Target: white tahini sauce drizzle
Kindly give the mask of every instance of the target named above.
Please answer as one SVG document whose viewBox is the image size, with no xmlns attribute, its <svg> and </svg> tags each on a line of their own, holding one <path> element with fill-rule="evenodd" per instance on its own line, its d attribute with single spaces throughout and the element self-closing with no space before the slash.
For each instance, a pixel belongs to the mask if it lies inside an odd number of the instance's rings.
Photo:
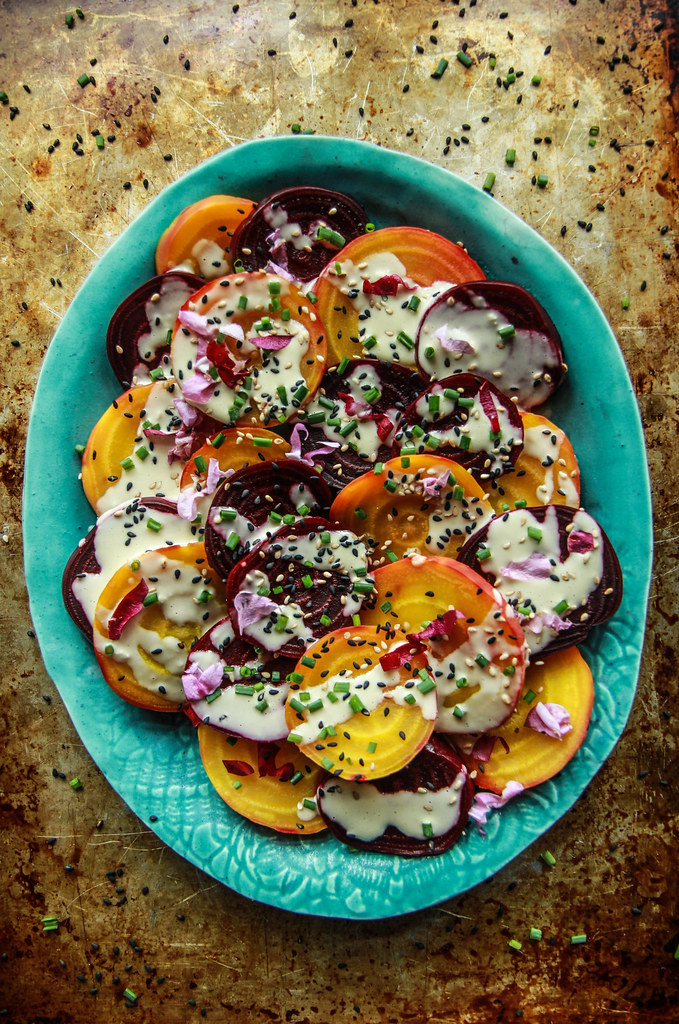
<svg viewBox="0 0 679 1024">
<path fill-rule="evenodd" d="M 175 513 L 148 509 L 138 499 L 110 510 L 100 516 L 94 528 L 94 553 L 101 569 L 99 573 L 84 573 L 73 579 L 72 590 L 81 605 L 89 621 L 93 621 L 95 609 L 103 588 L 125 560 L 130 561 L 145 551 L 175 545 L 185 545 L 194 542 L 202 542 L 204 530 L 197 524 L 192 524 Z M 159 530 L 149 528 L 148 522 L 161 525 Z"/>
<path fill-rule="evenodd" d="M 135 572 L 130 569 L 130 590 L 144 577 L 151 592 L 158 593 L 158 601 L 129 620 L 118 640 L 107 639 L 108 622 L 115 609 L 97 604 L 96 619 L 104 628 L 105 634 L 94 628 L 94 647 L 101 653 L 112 647 L 114 660 L 128 666 L 140 686 L 174 703 L 184 701 L 185 696 L 181 680 L 190 644 L 187 640 L 187 633 L 200 637 L 226 614 L 224 602 L 217 595 L 215 589 L 197 572 L 194 564 L 177 560 L 161 551 L 150 551 L 139 555 L 140 568 Z M 165 635 L 143 625 L 145 621 L 158 622 L 159 612 L 162 618 Z M 197 600 L 204 590 L 211 596 L 206 602 Z"/>
<path fill-rule="evenodd" d="M 319 805 L 325 815 L 345 830 L 349 838 L 370 842 L 381 837 L 390 825 L 409 838 L 424 840 L 445 835 L 455 827 L 460 818 L 460 803 L 459 794 L 466 780 L 466 770 L 461 770 L 451 785 L 435 790 L 401 791 L 394 793 L 382 793 L 375 784 L 364 782 L 334 781 L 319 791 Z"/>
<path fill-rule="evenodd" d="M 135 367 L 135 377 L 138 384 L 149 383 L 148 368 L 145 364 L 151 361 L 158 351 L 167 344 L 167 332 L 174 327 L 178 310 L 195 290 L 176 274 L 168 274 L 162 282 L 157 292 L 149 298 L 145 304 L 145 312 L 150 329 L 138 337 L 137 344 L 137 354 L 143 362 Z"/>
<path fill-rule="evenodd" d="M 497 333 L 500 328 L 510 326 L 510 322 L 500 311 L 489 308 L 484 299 L 477 297 L 475 309 L 458 302 L 452 305 L 443 302 L 428 315 L 422 327 L 418 344 L 418 358 L 424 370 L 434 378 L 442 379 L 458 372 L 477 372 L 492 379 L 503 393 L 518 398 L 523 407 L 529 408 L 545 400 L 550 392 L 550 373 L 557 370 L 557 363 L 546 365 L 546 358 L 551 349 L 541 333 L 516 328 L 514 336 L 505 340 Z M 447 338 L 468 345 L 473 351 L 447 351 L 434 335 L 444 329 Z"/>
<path fill-rule="evenodd" d="M 316 424 L 330 441 L 337 441 L 342 445 L 347 444 L 368 462 L 376 461 L 378 449 L 385 444 L 390 446 L 393 438 L 396 426 L 402 418 L 402 410 L 390 407 L 382 414 L 388 416 L 394 426 L 389 434 L 382 440 L 378 433 L 376 421 L 365 417 L 374 411 L 370 403 L 366 401 L 365 395 L 373 390 L 381 393 L 382 387 L 378 370 L 369 365 L 363 364 L 356 367 L 351 375 L 343 379 L 343 392 L 361 404 L 361 410 L 350 414 L 347 410 L 347 401 L 341 398 L 333 399 L 336 408 L 330 410 L 319 401 L 320 395 L 316 396 L 306 408 L 307 415 L 321 413 L 325 416 L 325 421 Z M 344 438 L 341 432 L 352 420 L 357 422 L 356 428 Z M 339 423 L 327 424 L 327 419 L 339 420 Z"/>
<path fill-rule="evenodd" d="M 536 490 L 537 503 L 550 504 L 556 490 L 564 499 L 564 503 L 572 507 L 578 507 L 580 499 L 578 489 L 568 473 L 559 462 L 561 446 L 565 439 L 564 433 L 555 427 L 546 428 L 541 425 L 525 428 L 523 454 L 539 461 L 545 470 L 543 483 Z M 551 465 L 545 467 L 545 462 L 549 459 L 554 460 Z M 552 436 L 556 437 L 556 445 L 551 440 Z"/>
<path fill-rule="evenodd" d="M 327 271 L 342 294 L 359 314 L 359 338 L 362 343 L 372 336 L 377 343 L 362 351 L 364 355 L 389 362 L 395 360 L 406 366 L 415 366 L 415 347 L 397 340 L 399 333 L 404 332 L 414 343 L 420 322 L 435 299 L 450 287 L 450 283 L 437 281 L 432 286 L 421 286 L 408 277 L 405 267 L 394 253 L 382 252 L 369 256 L 357 266 L 350 260 L 340 261 L 340 274 L 336 272 L 332 263 Z M 398 275 L 410 286 L 410 290 L 400 288 L 395 296 L 384 296 L 364 294 L 363 281 L 376 282 L 384 276 Z M 421 301 L 416 309 L 406 308 L 413 295 Z"/>
<path fill-rule="evenodd" d="M 562 617 L 570 610 L 585 606 L 589 597 L 599 585 L 603 571 L 603 544 L 599 527 L 593 518 L 582 510 L 578 510 L 572 521 L 574 530 L 590 534 L 594 539 L 594 549 L 585 553 L 571 552 L 563 562 L 559 560 L 559 526 L 555 506 L 548 506 L 544 522 L 540 522 L 527 510 L 517 510 L 496 518 L 489 526 L 486 544 L 491 553 L 481 564 L 483 571 L 488 570 L 496 576 L 494 585 L 512 605 L 521 607 L 534 606 L 529 615 L 519 614 L 530 650 L 533 654 L 545 647 L 555 634 L 554 629 L 543 625 L 536 633 L 540 612 Z M 510 562 L 524 562 L 532 553 L 541 554 L 554 561 L 551 576 L 524 581 L 507 578 L 502 574 Z M 568 608 L 559 614 L 554 610 L 563 601 L 568 601 Z M 528 535 L 529 527 L 541 532 L 541 539 Z"/>
<path fill-rule="evenodd" d="M 199 239 L 192 248 L 189 256 L 182 263 L 170 268 L 177 271 L 183 271 L 201 276 L 208 280 L 212 280 L 231 272 L 231 261 L 224 248 L 211 239 Z"/>
<path fill-rule="evenodd" d="M 139 421 L 138 428 L 126 457 L 132 459 L 133 469 L 127 470 L 120 466 L 116 481 L 112 481 L 96 503 L 96 511 L 99 515 L 136 497 L 152 495 L 175 499 L 178 494 L 183 462 L 177 460 L 170 464 L 168 460 L 168 453 L 175 443 L 174 432 L 166 436 L 146 437 L 142 424 L 148 421 L 162 431 L 176 430 L 178 421 L 173 399 L 176 389 L 176 382 L 160 381 L 151 387 L 143 415 Z M 149 454 L 144 460 L 135 453 L 140 447 L 146 448 Z"/>
</svg>

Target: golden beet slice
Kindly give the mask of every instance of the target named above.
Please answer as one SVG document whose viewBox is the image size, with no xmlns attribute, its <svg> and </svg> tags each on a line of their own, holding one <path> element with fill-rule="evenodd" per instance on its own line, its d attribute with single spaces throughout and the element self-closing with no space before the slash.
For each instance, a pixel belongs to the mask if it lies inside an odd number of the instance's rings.
<svg viewBox="0 0 679 1024">
<path fill-rule="evenodd" d="M 550 504 L 566 505 L 577 508 L 580 504 L 580 476 L 577 460 L 571 444 L 565 433 L 547 418 L 532 412 L 521 411 L 521 417 L 523 426 L 524 444 L 514 468 L 499 478 L 493 479 L 488 484 L 489 500 L 497 514 L 515 508 L 519 501 L 528 507 Z"/>
<path fill-rule="evenodd" d="M 201 758 L 208 777 L 222 799 L 232 810 L 256 823 L 284 833 L 309 835 L 323 830 L 326 826 L 316 808 L 316 789 L 324 771 L 305 757 L 295 745 L 286 741 L 259 743 L 253 740 L 225 735 L 223 731 L 208 725 L 199 725 L 198 733 Z"/>
<path fill-rule="evenodd" d="M 130 703 L 155 711 L 177 711 L 186 700 L 181 680 L 188 652 L 194 642 L 226 614 L 223 585 L 209 569 L 203 544 L 195 543 L 148 551 L 136 556 L 130 565 L 122 565 L 104 588 L 95 611 L 93 637 L 96 656 L 106 681 L 117 694 Z"/>
<path fill-rule="evenodd" d="M 302 752 L 332 775 L 358 781 L 370 780 L 392 774 L 407 765 L 430 738 L 436 716 L 436 687 L 424 667 L 424 659 L 417 655 L 392 668 L 383 667 L 381 660 L 398 646 L 410 647 L 406 635 L 380 626 L 338 630 L 328 634 L 307 649 L 290 678 L 291 685 L 286 704 L 286 721 L 290 730 L 288 740 L 297 744 Z"/>
<path fill-rule="evenodd" d="M 469 767 L 478 769 L 477 786 L 500 794 L 509 781 L 515 781 L 527 788 L 536 786 L 557 774 L 570 761 L 585 739 L 591 715 L 594 697 L 594 688 L 591 670 L 575 646 L 545 657 L 543 662 L 531 664 L 528 669 L 521 697 L 511 718 L 499 728 L 489 732 L 489 737 L 496 739 L 489 760 L 480 763 L 467 748 L 466 754 Z M 526 725 L 526 720 L 538 703 L 558 705 L 569 713 L 571 728 L 560 738 L 540 732 Z M 473 745 L 473 739 L 467 746 Z"/>
<path fill-rule="evenodd" d="M 330 510 L 330 519 L 367 538 L 371 547 L 371 564 L 375 567 L 408 553 L 418 552 L 424 555 L 454 556 L 476 529 L 491 520 L 493 512 L 482 488 L 466 469 L 449 459 L 433 456 L 420 455 L 399 457 L 375 465 L 374 469 L 350 482 L 337 496 Z"/>
<path fill-rule="evenodd" d="M 291 449 L 287 441 L 272 431 L 256 427 L 227 427 L 207 440 L 205 444 L 196 450 L 184 466 L 180 483 L 182 489 L 190 485 L 203 485 L 207 478 L 210 459 L 215 459 L 223 473 L 230 469 L 235 471 L 276 459 L 282 459 Z"/>
</svg>

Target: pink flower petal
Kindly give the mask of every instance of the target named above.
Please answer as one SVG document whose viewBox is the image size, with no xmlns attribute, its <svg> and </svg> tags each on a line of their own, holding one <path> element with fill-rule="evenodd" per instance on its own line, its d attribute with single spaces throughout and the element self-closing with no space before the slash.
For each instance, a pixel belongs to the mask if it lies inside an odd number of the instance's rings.
<svg viewBox="0 0 679 1024">
<path fill-rule="evenodd" d="M 187 700 L 194 701 L 202 699 L 217 689 L 220 685 L 224 676 L 222 664 L 218 662 L 203 669 L 195 662 L 190 661 L 182 677 L 182 683 Z"/>
<path fill-rule="evenodd" d="M 475 743 L 471 753 L 471 758 L 478 762 L 487 763 L 491 757 L 497 738 L 497 737 L 483 735 Z"/>
<path fill-rule="evenodd" d="M 280 350 L 286 347 L 292 340 L 292 335 L 263 335 L 250 338 L 249 341 L 258 348 L 266 350 Z"/>
<path fill-rule="evenodd" d="M 529 618 L 519 615 L 522 628 L 527 629 L 537 635 L 539 635 L 545 627 L 553 629 L 557 633 L 572 628 L 573 624 L 570 620 L 563 619 L 554 612 L 544 611 Z"/>
<path fill-rule="evenodd" d="M 290 274 L 287 268 L 287 254 L 284 247 L 281 255 L 283 259 L 281 263 L 277 263 L 270 259 L 267 262 L 264 268 L 266 272 L 277 276 L 292 283 L 296 282 L 294 276 Z"/>
<path fill-rule="evenodd" d="M 421 480 L 422 489 L 424 494 L 429 497 L 437 496 L 447 484 L 450 474 L 448 470 L 436 477 L 426 477 Z"/>
<path fill-rule="evenodd" d="M 486 823 L 489 812 L 493 809 L 500 809 L 511 799 L 522 792 L 524 788 L 519 782 L 509 781 L 500 796 L 494 793 L 482 791 L 476 793 L 468 815 L 476 824 L 481 834 L 484 835 L 483 827 Z"/>
<path fill-rule="evenodd" d="M 175 408 L 184 426 L 189 427 L 193 426 L 195 424 L 199 414 L 198 410 L 191 406 L 185 401 L 179 397 L 175 397 Z"/>
<path fill-rule="evenodd" d="M 574 553 L 584 554 L 595 549 L 595 537 L 590 533 L 582 531 L 573 530 L 568 535 L 567 547 L 569 553 Z"/>
<path fill-rule="evenodd" d="M 108 632 L 110 640 L 118 640 L 124 627 L 132 618 L 140 613 L 143 607 L 143 600 L 150 591 L 145 580 L 141 579 L 137 585 L 122 598 L 111 615 L 108 622 Z"/>
<path fill-rule="evenodd" d="M 238 626 L 241 633 L 250 625 L 258 622 L 273 611 L 278 611 L 279 607 L 275 602 L 268 598 L 257 594 L 241 591 L 236 596 L 233 603 L 238 619 Z"/>
<path fill-rule="evenodd" d="M 570 712 L 560 704 L 539 702 L 530 711 L 525 721 L 527 727 L 556 739 L 561 740 L 572 728 L 570 721 Z"/>
<path fill-rule="evenodd" d="M 337 442 L 323 441 L 319 443 L 318 447 L 306 453 L 302 453 L 302 443 L 308 436 L 308 429 L 298 422 L 293 429 L 290 439 L 291 451 L 285 453 L 286 458 L 291 458 L 299 460 L 312 467 L 314 464 L 314 457 L 320 456 L 324 456 L 331 453 L 341 445 Z"/>
<path fill-rule="evenodd" d="M 196 373 L 181 382 L 182 395 L 186 400 L 196 402 L 200 404 L 206 404 L 211 398 L 216 385 L 216 382 L 200 373 Z"/>
<path fill-rule="evenodd" d="M 457 352 L 472 355 L 476 352 L 475 348 L 465 339 L 448 335 L 447 324 L 440 328 L 432 335 L 440 344 L 443 349 L 455 353 Z"/>
<path fill-rule="evenodd" d="M 206 338 L 214 338 L 220 329 L 219 325 L 213 323 L 209 323 L 206 317 L 194 311 L 186 309 L 180 309 L 177 315 L 177 320 L 181 325 L 195 334 L 199 337 Z"/>
<path fill-rule="evenodd" d="M 232 475 L 235 471 L 231 469 L 225 471 L 221 469 L 217 458 L 209 458 L 208 465 L 207 475 L 202 493 L 208 495 L 213 493 L 220 481 Z"/>
<path fill-rule="evenodd" d="M 180 517 L 191 522 L 196 518 L 197 512 L 197 504 L 202 492 L 196 491 L 192 486 L 181 491 L 177 499 L 177 512 Z"/>
<path fill-rule="evenodd" d="M 549 578 L 553 571 L 552 565 L 548 557 L 538 552 L 533 552 L 527 558 L 516 562 L 510 562 L 500 570 L 502 576 L 508 579 L 518 581 L 525 581 Z"/>
</svg>

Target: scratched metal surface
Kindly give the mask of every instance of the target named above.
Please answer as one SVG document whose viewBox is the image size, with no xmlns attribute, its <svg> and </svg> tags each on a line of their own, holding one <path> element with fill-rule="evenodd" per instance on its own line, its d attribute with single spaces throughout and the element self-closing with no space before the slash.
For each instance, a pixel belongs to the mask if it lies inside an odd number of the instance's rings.
<svg viewBox="0 0 679 1024">
<path fill-rule="evenodd" d="M 675 0 L 562 0 L 358 1 L 264 0 L 241 3 L 95 0 L 67 30 L 62 3 L 0 1 L 0 87 L 10 98 L 0 109 L 0 333 L 3 351 L 0 411 L 2 607 L 2 879 L 0 1009 L 9 1021 L 118 1021 L 136 1013 L 145 1021 L 283 1021 L 450 1022 L 531 1021 L 662 1021 L 676 1019 L 679 925 L 677 902 L 677 510 L 677 133 L 677 9 Z M 32 635 L 22 577 L 20 496 L 26 422 L 41 361 L 60 317 L 95 261 L 154 194 L 199 160 L 245 139 L 287 133 L 293 121 L 316 131 L 378 142 L 450 168 L 480 186 L 488 169 L 496 172 L 495 196 L 539 230 L 575 267 L 607 312 L 630 368 L 645 424 L 656 514 L 656 561 L 638 698 L 625 735 L 585 795 L 547 837 L 557 865 L 546 869 L 537 844 L 481 887 L 434 909 L 384 923 L 322 922 L 255 905 L 214 883 L 164 847 L 124 806 L 87 756 L 46 673 Z M 507 89 L 495 82 L 512 66 L 525 74 Z M 60 919 L 59 932 L 43 934 L 40 919 L 50 913 Z M 474 63 L 467 71 L 453 57 L 465 41 Z M 429 76 L 442 55 L 452 60 L 440 82 Z M 530 185 L 534 172 L 550 175 L 544 192 Z M 77 794 L 52 769 L 84 781 Z M 526 941 L 531 924 L 544 928 L 542 943 Z M 135 1009 L 124 1006 L 125 985 L 139 995 Z M 508 145 L 518 150 L 513 170 L 502 160 Z M 91 132 L 116 136 L 99 151 Z M 569 947 L 569 936 L 587 932 L 586 946 Z M 97 85 L 78 86 L 82 73 L 93 73 Z M 521 954 L 507 948 L 509 938 L 524 940 Z M 588 129 L 602 128 L 593 148 L 588 145 Z M 83 156 L 71 149 L 79 131 Z"/>
</svg>

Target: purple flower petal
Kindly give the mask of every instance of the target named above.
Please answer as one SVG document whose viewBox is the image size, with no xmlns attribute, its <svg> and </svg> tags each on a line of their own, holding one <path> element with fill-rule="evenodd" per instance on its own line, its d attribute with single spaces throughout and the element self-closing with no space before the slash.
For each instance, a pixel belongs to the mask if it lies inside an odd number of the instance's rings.
<svg viewBox="0 0 679 1024">
<path fill-rule="evenodd" d="M 185 427 L 191 427 L 195 424 L 199 414 L 198 410 L 191 406 L 181 398 L 175 396 L 175 408 Z"/>
<path fill-rule="evenodd" d="M 177 319 L 180 324 L 198 336 L 207 339 L 214 338 L 220 330 L 220 326 L 213 323 L 209 323 L 206 317 L 194 311 L 186 309 L 180 309 L 177 315 Z"/>
<path fill-rule="evenodd" d="M 273 611 L 277 611 L 279 607 L 275 602 L 268 598 L 257 594 L 241 591 L 236 596 L 234 600 L 234 607 L 237 613 L 239 629 L 241 633 L 250 625 L 258 622 Z"/>
<path fill-rule="evenodd" d="M 180 517 L 191 522 L 196 518 L 197 512 L 197 503 L 203 492 L 196 491 L 192 486 L 181 491 L 177 499 L 177 512 Z"/>
<path fill-rule="evenodd" d="M 183 397 L 187 400 L 202 404 L 206 404 L 211 399 L 216 383 L 216 382 L 200 373 L 196 373 L 182 382 L 181 388 Z"/>
<path fill-rule="evenodd" d="M 261 349 L 268 350 L 280 350 L 284 348 L 292 341 L 292 335 L 263 335 L 250 338 L 250 343 Z"/>
<path fill-rule="evenodd" d="M 515 781 L 511 781 L 504 787 L 501 797 L 494 793 L 482 791 L 476 793 L 468 815 L 476 824 L 481 834 L 484 835 L 483 827 L 486 823 L 489 812 L 493 809 L 500 809 L 511 799 L 522 792 L 524 788 L 521 784 Z"/>
<path fill-rule="evenodd" d="M 187 700 L 193 701 L 202 699 L 219 687 L 223 679 L 223 668 L 220 662 L 214 663 L 203 669 L 196 663 L 190 661 L 182 677 L 182 683 Z"/>
<path fill-rule="evenodd" d="M 432 638 L 451 635 L 456 622 L 460 619 L 464 619 L 466 615 L 455 609 L 451 609 L 433 621 L 426 627 L 416 634 L 407 634 L 408 638 L 422 642 Z"/>
<path fill-rule="evenodd" d="M 314 464 L 313 459 L 317 456 L 324 456 L 331 453 L 340 446 L 338 442 L 334 442 L 326 441 L 320 442 L 318 447 L 306 453 L 302 453 L 302 443 L 308 436 L 308 430 L 301 424 L 296 424 L 292 431 L 290 439 L 291 451 L 285 453 L 286 458 L 291 458 L 299 460 L 312 467 Z"/>
<path fill-rule="evenodd" d="M 527 727 L 556 739 L 560 740 L 572 729 L 569 710 L 557 703 L 545 703 L 539 702 L 530 711 L 525 721 Z"/>
<path fill-rule="evenodd" d="M 202 493 L 208 495 L 213 493 L 220 481 L 234 474 L 235 470 L 231 468 L 226 471 L 222 470 L 216 458 L 209 458 L 207 476 Z"/>
<path fill-rule="evenodd" d="M 434 331 L 433 337 L 440 342 L 442 348 L 450 352 L 467 354 L 471 355 L 475 354 L 476 350 L 466 339 L 448 335 L 447 325 L 444 325 L 435 332 Z"/>
<path fill-rule="evenodd" d="M 527 558 L 517 562 L 510 562 L 500 570 L 502 576 L 510 580 L 525 581 L 536 579 L 546 579 L 552 574 L 553 568 L 549 558 L 540 552 L 533 552 Z"/>
<path fill-rule="evenodd" d="M 443 488 L 447 485 L 450 474 L 448 470 L 436 477 L 426 477 L 421 480 L 422 489 L 424 494 L 429 497 L 437 496 Z"/>
</svg>

